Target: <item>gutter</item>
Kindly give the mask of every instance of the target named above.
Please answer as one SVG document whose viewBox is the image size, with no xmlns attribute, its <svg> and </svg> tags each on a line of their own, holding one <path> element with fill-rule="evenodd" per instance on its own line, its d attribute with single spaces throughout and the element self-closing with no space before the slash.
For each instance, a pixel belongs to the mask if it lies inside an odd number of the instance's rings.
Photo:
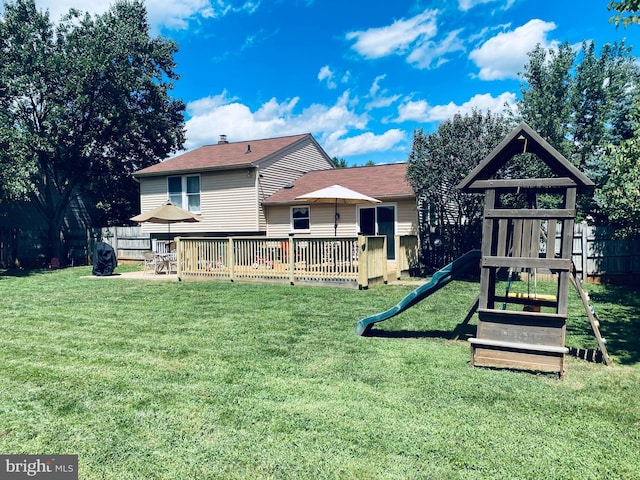
<svg viewBox="0 0 640 480">
<path fill-rule="evenodd" d="M 199 173 L 217 171 L 237 170 L 251 168 L 257 168 L 254 162 L 246 163 L 214 167 L 203 167 L 174 170 L 168 170 L 146 173 L 134 173 L 132 174 L 134 178 L 143 178 L 185 174 L 194 173 Z"/>
</svg>

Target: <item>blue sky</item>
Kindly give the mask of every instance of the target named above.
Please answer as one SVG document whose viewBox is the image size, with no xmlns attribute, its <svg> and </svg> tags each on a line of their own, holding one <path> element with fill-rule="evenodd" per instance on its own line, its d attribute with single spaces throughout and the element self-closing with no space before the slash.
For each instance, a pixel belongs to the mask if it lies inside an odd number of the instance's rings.
<svg viewBox="0 0 640 480">
<path fill-rule="evenodd" d="M 177 72 L 181 75 L 172 94 L 187 102 L 187 150 L 216 142 L 223 133 L 231 142 L 311 132 L 331 157 L 345 158 L 350 165 L 407 161 L 414 129 L 435 130 L 439 122 L 475 108 L 497 112 L 518 99 L 521 83 L 517 76 L 527 61 L 526 54 L 538 44 L 551 48 L 567 40 L 578 48 L 583 40 L 595 40 L 598 52 L 603 44 L 624 38 L 640 54 L 640 26 L 616 29 L 609 21 L 608 0 L 519 0 L 383 1 L 361 0 L 150 0 L 146 2 L 153 33 L 173 38 L 179 45 Z M 36 0 L 37 7 L 49 10 L 53 20 L 71 7 L 96 13 L 105 11 L 110 2 L 91 0 Z"/>
</svg>

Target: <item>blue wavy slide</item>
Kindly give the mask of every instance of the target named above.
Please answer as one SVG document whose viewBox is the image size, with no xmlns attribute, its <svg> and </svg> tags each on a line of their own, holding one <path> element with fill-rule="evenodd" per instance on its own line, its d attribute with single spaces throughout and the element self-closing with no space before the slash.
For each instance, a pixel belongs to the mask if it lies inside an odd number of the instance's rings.
<svg viewBox="0 0 640 480">
<path fill-rule="evenodd" d="M 413 306 L 423 300 L 449 283 L 458 275 L 463 273 L 480 260 L 481 254 L 481 250 L 471 250 L 465 254 L 444 267 L 434 274 L 429 282 L 420 286 L 405 297 L 397 304 L 393 307 L 383 312 L 379 313 L 363 318 L 357 323 L 356 332 L 359 335 L 365 335 L 370 332 L 373 324 L 389 319 Z"/>
</svg>

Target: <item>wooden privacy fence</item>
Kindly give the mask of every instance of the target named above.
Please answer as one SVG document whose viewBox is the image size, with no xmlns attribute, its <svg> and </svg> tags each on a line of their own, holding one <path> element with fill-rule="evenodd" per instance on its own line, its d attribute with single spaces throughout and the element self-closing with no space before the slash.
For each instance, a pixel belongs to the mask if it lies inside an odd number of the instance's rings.
<svg viewBox="0 0 640 480">
<path fill-rule="evenodd" d="M 580 277 L 586 282 L 596 283 L 603 282 L 628 283 L 640 283 L 640 238 L 634 239 L 622 239 L 616 238 L 616 232 L 614 228 L 603 226 L 591 226 L 583 222 L 574 224 L 572 248 L 572 260 Z M 562 227 L 559 223 L 554 232 L 547 221 L 538 223 L 538 228 L 542 228 L 540 244 L 538 246 L 540 256 L 546 256 L 546 240 L 541 239 L 547 236 L 555 237 L 554 249 L 556 254 L 560 254 L 560 241 L 562 237 Z M 451 261 L 447 252 L 431 251 L 427 253 L 438 268 Z M 538 279 L 545 279 L 544 273 Z M 547 280 L 554 280 L 550 276 Z"/>
<path fill-rule="evenodd" d="M 256 237 L 229 237 L 221 238 L 199 237 L 177 237 L 176 242 L 178 265 L 178 278 L 183 279 L 208 277 L 213 279 L 230 280 L 281 281 L 293 284 L 304 283 L 327 283 L 362 288 L 366 288 L 373 283 L 388 281 L 388 264 L 386 258 L 386 236 L 360 236 L 358 237 L 304 238 L 286 237 L 278 238 Z M 417 242 L 396 240 L 402 245 L 402 251 L 409 252 Z M 402 264 L 407 265 L 418 253 L 412 252 Z"/>
<path fill-rule="evenodd" d="M 144 234 L 141 226 L 121 226 L 117 227 L 103 227 L 100 231 L 100 236 L 103 241 L 111 245 L 116 252 L 117 257 L 119 261 L 140 261 L 144 260 L 144 253 L 149 252 L 152 248 L 152 241 L 149 234 Z"/>
<path fill-rule="evenodd" d="M 0 268 L 46 268 L 51 262 L 49 245 L 48 232 L 44 229 L 0 228 Z M 68 229 L 61 233 L 61 240 L 63 244 L 62 258 L 58 259 L 64 265 L 72 266 L 87 265 L 90 261 L 90 256 L 95 240 L 95 232 L 91 229 Z"/>
<path fill-rule="evenodd" d="M 598 227 L 590 226 L 583 222 L 576 225 L 574 230 L 573 253 L 573 261 L 585 281 L 595 282 L 604 281 L 625 282 L 640 282 L 640 238 L 631 240 L 615 238 L 615 229 L 608 227 Z"/>
<path fill-rule="evenodd" d="M 613 228 L 603 226 L 595 227 L 582 222 L 574 225 L 571 259 L 577 272 L 585 282 L 597 283 L 602 282 L 631 283 L 640 281 L 640 239 L 617 239 Z M 542 231 L 551 237 L 555 237 L 554 247 L 556 255 L 560 253 L 560 242 L 562 235 L 561 225 L 554 231 L 542 223 Z M 540 255 L 545 255 L 547 246 L 541 240 L 540 247 Z"/>
</svg>

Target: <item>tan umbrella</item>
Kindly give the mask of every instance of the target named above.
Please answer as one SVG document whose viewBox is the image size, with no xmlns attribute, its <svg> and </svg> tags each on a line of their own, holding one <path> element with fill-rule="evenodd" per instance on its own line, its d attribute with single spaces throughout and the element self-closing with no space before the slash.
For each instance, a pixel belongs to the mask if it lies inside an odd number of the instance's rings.
<svg viewBox="0 0 640 480">
<path fill-rule="evenodd" d="M 296 200 L 304 200 L 310 203 L 330 203 L 335 205 L 335 209 L 334 216 L 335 220 L 334 225 L 334 235 L 338 235 L 337 234 L 338 204 L 346 204 L 380 203 L 380 200 L 370 197 L 337 184 L 296 197 Z"/>
<path fill-rule="evenodd" d="M 184 209 L 175 205 L 172 202 L 168 201 L 166 203 L 149 211 L 145 212 L 133 217 L 130 220 L 140 223 L 147 223 L 168 224 L 168 231 L 170 234 L 170 225 L 173 223 L 188 222 L 192 223 L 201 221 L 200 217 Z"/>
</svg>

